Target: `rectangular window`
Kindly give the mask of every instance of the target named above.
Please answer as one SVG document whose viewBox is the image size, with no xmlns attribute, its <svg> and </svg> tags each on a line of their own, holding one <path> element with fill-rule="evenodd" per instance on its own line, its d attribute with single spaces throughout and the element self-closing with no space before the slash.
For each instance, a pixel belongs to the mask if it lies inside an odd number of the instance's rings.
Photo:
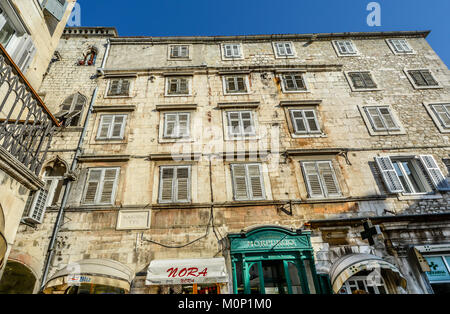
<svg viewBox="0 0 450 314">
<path fill-rule="evenodd" d="M 106 204 L 113 204 L 117 187 L 120 169 L 121 168 L 90 168 L 89 171 L 86 183 L 85 188 L 83 203 L 86 204 L 93 204 L 97 205 Z"/>
<path fill-rule="evenodd" d="M 13 37 L 16 32 L 15 28 L 9 20 L 8 17 L 4 11 L 0 8 L 0 44 L 2 44 L 5 48 Z"/>
<path fill-rule="evenodd" d="M 434 79 L 430 71 L 428 70 L 412 70 L 408 71 L 408 73 L 413 80 L 415 85 L 420 87 L 427 86 L 439 86 L 438 82 Z"/>
<path fill-rule="evenodd" d="M 276 51 L 277 56 L 279 57 L 294 56 L 294 51 L 291 42 L 278 42 L 274 44 Z"/>
<path fill-rule="evenodd" d="M 190 202 L 190 194 L 191 166 L 160 166 L 160 178 L 159 201 L 161 203 L 169 203 Z"/>
<path fill-rule="evenodd" d="M 363 107 L 370 121 L 372 126 L 375 131 L 391 131 L 400 129 L 396 123 L 392 114 L 389 107 L 379 106 L 381 107 Z"/>
<path fill-rule="evenodd" d="M 124 139 L 124 134 L 127 115 L 102 115 L 101 117 L 97 134 L 97 139 Z"/>
<path fill-rule="evenodd" d="M 233 183 L 234 197 L 235 200 L 261 200 L 265 199 L 265 195 L 261 164 L 233 164 L 231 166 Z"/>
<path fill-rule="evenodd" d="M 440 191 L 446 191 L 450 190 L 450 185 L 440 170 L 433 156 L 429 155 L 422 155 L 417 158 L 383 157 L 376 157 L 375 159 L 379 169 L 383 177 L 384 182 L 390 193 L 422 194 L 432 192 L 434 188 Z"/>
<path fill-rule="evenodd" d="M 433 105 L 431 106 L 435 114 L 438 118 L 441 124 L 444 128 L 449 129 L 450 127 L 450 104 L 441 104 L 437 105 Z"/>
<path fill-rule="evenodd" d="M 291 74 L 283 74 L 282 77 L 284 91 L 302 91 L 306 90 L 306 86 L 303 77 L 304 76 L 300 73 L 295 73 Z"/>
<path fill-rule="evenodd" d="M 377 86 L 373 80 L 371 75 L 370 72 L 349 72 L 348 74 L 352 82 L 355 89 L 373 89 L 377 88 Z"/>
<path fill-rule="evenodd" d="M 310 198 L 322 198 L 337 197 L 341 196 L 341 194 L 334 170 L 331 161 L 313 161 L 309 162 L 301 162 L 304 177 L 307 185 L 308 193 Z"/>
<path fill-rule="evenodd" d="M 172 78 L 167 78 L 168 82 L 167 93 L 169 95 L 189 95 L 189 79 L 185 77 L 176 77 Z"/>
<path fill-rule="evenodd" d="M 337 40 L 339 41 L 335 41 L 336 46 L 338 49 L 340 54 L 345 55 L 353 55 L 357 54 L 356 48 L 355 47 L 352 41 L 348 40 Z"/>
<path fill-rule="evenodd" d="M 110 82 L 109 90 L 108 92 L 108 96 L 129 96 L 130 83 L 130 79 L 112 79 Z"/>
<path fill-rule="evenodd" d="M 225 44 L 223 45 L 224 57 L 227 58 L 240 58 L 242 57 L 241 50 L 241 45 L 239 44 Z"/>
<path fill-rule="evenodd" d="M 189 46 L 187 45 L 174 45 L 170 47 L 170 58 L 189 58 Z"/>
<path fill-rule="evenodd" d="M 295 134 L 312 134 L 321 132 L 317 118 L 316 113 L 314 109 L 309 109 L 301 110 L 295 109 L 290 111 L 290 113 Z"/>
<path fill-rule="evenodd" d="M 396 53 L 411 53 L 413 52 L 406 39 L 392 39 L 388 41 L 391 43 L 391 44 Z"/>
<path fill-rule="evenodd" d="M 247 88 L 246 79 L 244 76 L 231 76 L 225 78 L 226 92 L 227 93 L 246 93 L 248 92 Z"/>
<path fill-rule="evenodd" d="M 231 136 L 252 136 L 256 135 L 254 122 L 253 117 L 253 113 L 250 111 L 227 111 L 228 125 L 228 134 Z"/>
<path fill-rule="evenodd" d="M 164 138 L 189 138 L 190 118 L 190 113 L 164 113 Z"/>
</svg>

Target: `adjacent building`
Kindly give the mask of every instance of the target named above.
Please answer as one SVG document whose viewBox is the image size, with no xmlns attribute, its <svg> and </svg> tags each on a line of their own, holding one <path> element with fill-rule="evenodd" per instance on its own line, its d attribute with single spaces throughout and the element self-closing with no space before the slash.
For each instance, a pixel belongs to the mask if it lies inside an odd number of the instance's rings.
<svg viewBox="0 0 450 314">
<path fill-rule="evenodd" d="M 426 41 L 429 31 L 198 37 L 121 37 L 111 28 L 66 28 L 57 50 L 61 58 L 52 64 L 39 92 L 64 129 L 54 137 L 40 174 L 46 187 L 30 197 L 28 211 L 39 215 L 22 223 L 10 256 L 20 256 L 27 268 L 29 281 L 40 282 L 43 293 L 148 293 L 229 294 L 422 293 L 447 293 L 450 287 L 449 192 L 450 72 Z M 11 271 L 0 283 L 3 289 L 20 274 Z"/>
<path fill-rule="evenodd" d="M 46 152 L 50 145 L 53 133 L 59 128 L 60 124 L 47 107 L 37 92 L 51 62 L 54 58 L 54 52 L 76 0 L 31 0 L 27 1 L 1 0 L 0 5 L 0 190 L 0 278 L 4 270 L 5 261 L 9 259 L 11 265 L 22 269 L 22 261 L 13 261 L 9 254 L 14 244 L 16 233 L 23 215 L 29 194 L 44 188 L 44 183 L 40 178 L 41 167 L 46 158 Z"/>
</svg>

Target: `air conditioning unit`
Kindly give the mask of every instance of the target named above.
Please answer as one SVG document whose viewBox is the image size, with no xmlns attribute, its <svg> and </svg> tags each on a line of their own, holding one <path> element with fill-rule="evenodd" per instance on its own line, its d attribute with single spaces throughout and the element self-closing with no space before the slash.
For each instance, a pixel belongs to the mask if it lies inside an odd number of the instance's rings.
<svg viewBox="0 0 450 314">
<path fill-rule="evenodd" d="M 43 220 L 45 212 L 47 199 L 48 195 L 48 190 L 40 190 L 35 192 L 30 195 L 27 201 L 23 218 L 25 222 L 36 224 L 41 224 Z"/>
</svg>

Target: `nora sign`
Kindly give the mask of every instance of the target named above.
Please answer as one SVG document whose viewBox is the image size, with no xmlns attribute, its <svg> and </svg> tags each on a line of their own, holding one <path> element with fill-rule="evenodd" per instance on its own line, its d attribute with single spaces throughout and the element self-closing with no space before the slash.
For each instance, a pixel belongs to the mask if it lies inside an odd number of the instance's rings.
<svg viewBox="0 0 450 314">
<path fill-rule="evenodd" d="M 228 278 L 225 265 L 225 260 L 222 258 L 215 258 L 211 259 L 196 259 L 174 260 L 155 260 L 150 263 L 147 273 L 146 285 L 168 285 L 183 284 L 206 283 L 220 283 L 227 282 Z"/>
</svg>

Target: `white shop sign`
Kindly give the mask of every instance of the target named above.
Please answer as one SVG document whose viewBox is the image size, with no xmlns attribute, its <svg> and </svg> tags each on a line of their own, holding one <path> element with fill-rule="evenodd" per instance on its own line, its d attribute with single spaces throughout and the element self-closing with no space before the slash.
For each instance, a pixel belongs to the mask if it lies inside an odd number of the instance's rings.
<svg viewBox="0 0 450 314">
<path fill-rule="evenodd" d="M 228 282 L 228 277 L 224 258 L 213 258 L 211 259 L 194 259 L 172 260 L 156 260 L 151 262 L 147 272 L 146 285 L 168 285 L 208 283 L 224 283 Z"/>
</svg>

